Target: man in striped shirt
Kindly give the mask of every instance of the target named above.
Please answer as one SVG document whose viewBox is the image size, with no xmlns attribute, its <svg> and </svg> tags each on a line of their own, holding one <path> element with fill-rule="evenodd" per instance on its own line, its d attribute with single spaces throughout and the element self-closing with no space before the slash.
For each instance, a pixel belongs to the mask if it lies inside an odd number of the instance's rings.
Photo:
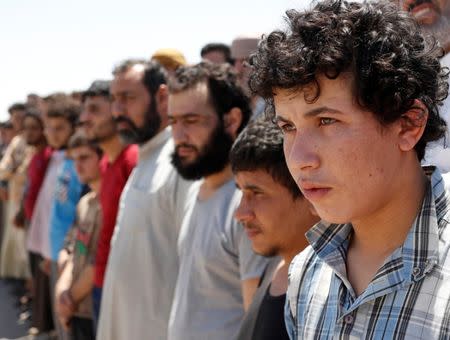
<svg viewBox="0 0 450 340">
<path fill-rule="evenodd" d="M 306 12 L 288 11 L 288 30 L 273 32 L 264 39 L 250 62 L 254 72 L 250 80 L 251 90 L 267 99 L 268 107 L 284 134 L 284 152 L 289 169 L 303 194 L 312 203 L 322 220 L 306 234 L 311 246 L 296 257 L 290 267 L 286 311 L 287 328 L 291 339 L 450 339 L 450 229 L 447 225 L 450 217 L 450 180 L 436 171 L 426 174 L 420 165 L 427 143 L 439 139 L 445 132 L 445 123 L 439 115 L 438 107 L 447 94 L 447 71 L 440 67 L 439 61 L 442 51 L 430 38 L 425 39 L 414 21 L 392 5 L 384 2 L 350 3 L 342 1 L 324 0 Z"/>
</svg>

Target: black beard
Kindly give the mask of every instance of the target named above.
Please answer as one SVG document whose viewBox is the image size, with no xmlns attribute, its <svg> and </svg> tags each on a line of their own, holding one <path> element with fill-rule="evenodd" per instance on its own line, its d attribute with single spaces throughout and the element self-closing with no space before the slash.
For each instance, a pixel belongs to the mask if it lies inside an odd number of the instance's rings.
<svg viewBox="0 0 450 340">
<path fill-rule="evenodd" d="M 120 137 L 125 144 L 144 144 L 152 138 L 157 134 L 161 126 L 161 118 L 159 114 L 156 109 L 156 104 L 154 98 L 152 98 L 150 106 L 145 114 L 145 123 L 143 127 L 137 127 L 131 119 L 125 116 L 119 116 L 114 119 L 116 123 L 123 121 L 128 123 L 131 128 L 126 130 L 119 130 L 118 132 Z"/>
<path fill-rule="evenodd" d="M 184 164 L 182 158 L 179 157 L 176 151 L 179 145 L 172 154 L 172 163 L 182 177 L 188 180 L 197 180 L 202 178 L 222 171 L 229 163 L 229 155 L 233 142 L 231 136 L 224 131 L 223 123 L 221 123 L 212 133 L 209 139 L 200 151 L 198 158 L 191 163 L 187 164 Z"/>
</svg>

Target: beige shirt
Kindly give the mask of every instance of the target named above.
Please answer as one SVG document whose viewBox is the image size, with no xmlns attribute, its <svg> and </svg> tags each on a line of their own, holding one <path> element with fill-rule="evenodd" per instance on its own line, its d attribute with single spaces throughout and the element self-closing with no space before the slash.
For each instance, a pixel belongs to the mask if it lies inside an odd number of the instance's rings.
<svg viewBox="0 0 450 340">
<path fill-rule="evenodd" d="M 91 191 L 81 198 L 77 206 L 77 215 L 75 224 L 69 234 L 68 247 L 72 253 L 71 260 L 73 264 L 72 279 L 72 284 L 78 280 L 83 270 L 89 265 L 93 263 L 97 246 L 98 236 L 101 224 L 101 209 L 97 193 Z M 92 318 L 92 304 L 91 293 L 79 303 L 75 316 L 87 318 Z"/>
<path fill-rule="evenodd" d="M 104 340 L 143 339 L 156 340 L 167 339 L 167 327 L 178 271 L 177 240 L 184 210 L 185 196 L 191 183 L 182 179 L 171 164 L 171 155 L 174 149 L 170 129 L 168 128 L 140 147 L 138 163 L 130 176 L 121 196 L 117 221 L 111 244 L 111 249 L 108 261 L 102 295 L 101 308 L 97 339 Z"/>
<path fill-rule="evenodd" d="M 34 153 L 35 148 L 27 144 L 23 135 L 16 135 L 8 146 L 3 157 L 0 162 L 0 180 L 8 181 L 9 200 L 18 203 L 20 203 L 22 199 L 26 181 L 26 176 L 29 163 Z"/>
</svg>

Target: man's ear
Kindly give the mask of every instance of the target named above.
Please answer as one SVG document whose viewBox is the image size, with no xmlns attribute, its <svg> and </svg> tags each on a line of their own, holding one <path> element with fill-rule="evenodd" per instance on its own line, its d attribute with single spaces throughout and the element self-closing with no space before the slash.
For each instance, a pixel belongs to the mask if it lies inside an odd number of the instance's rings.
<svg viewBox="0 0 450 340">
<path fill-rule="evenodd" d="M 168 106 L 168 89 L 167 85 L 163 84 L 161 84 L 158 90 L 155 95 L 156 104 L 158 111 L 160 115 L 163 120 L 167 118 Z"/>
<path fill-rule="evenodd" d="M 428 115 L 428 110 L 422 101 L 416 99 L 410 109 L 401 116 L 399 120 L 399 147 L 401 151 L 408 151 L 413 150 L 415 146 L 423 135 L 427 123 Z"/>
<path fill-rule="evenodd" d="M 233 107 L 229 112 L 224 115 L 224 123 L 225 131 L 233 137 L 234 140 L 237 137 L 239 128 L 240 128 L 243 118 L 241 109 L 236 107 Z"/>
</svg>

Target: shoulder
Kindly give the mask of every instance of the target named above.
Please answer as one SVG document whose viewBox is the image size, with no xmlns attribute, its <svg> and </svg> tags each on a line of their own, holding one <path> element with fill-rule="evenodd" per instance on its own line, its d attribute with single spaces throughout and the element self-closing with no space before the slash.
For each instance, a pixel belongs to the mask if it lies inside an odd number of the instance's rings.
<svg viewBox="0 0 450 340">
<path fill-rule="evenodd" d="M 129 166 L 134 167 L 136 164 L 138 160 L 138 147 L 136 144 L 133 144 L 126 146 L 123 153 L 123 163 Z"/>
<path fill-rule="evenodd" d="M 96 199 L 96 195 L 95 192 L 91 191 L 81 197 L 78 203 L 78 206 L 81 207 L 88 206 L 92 201 Z"/>
<path fill-rule="evenodd" d="M 317 276 L 321 275 L 323 264 L 310 245 L 294 258 L 290 265 L 288 275 L 288 286 L 286 298 L 287 302 L 291 309 L 294 316 L 298 299 L 303 292 L 310 292 L 315 290 L 314 286 L 317 281 Z"/>
</svg>

